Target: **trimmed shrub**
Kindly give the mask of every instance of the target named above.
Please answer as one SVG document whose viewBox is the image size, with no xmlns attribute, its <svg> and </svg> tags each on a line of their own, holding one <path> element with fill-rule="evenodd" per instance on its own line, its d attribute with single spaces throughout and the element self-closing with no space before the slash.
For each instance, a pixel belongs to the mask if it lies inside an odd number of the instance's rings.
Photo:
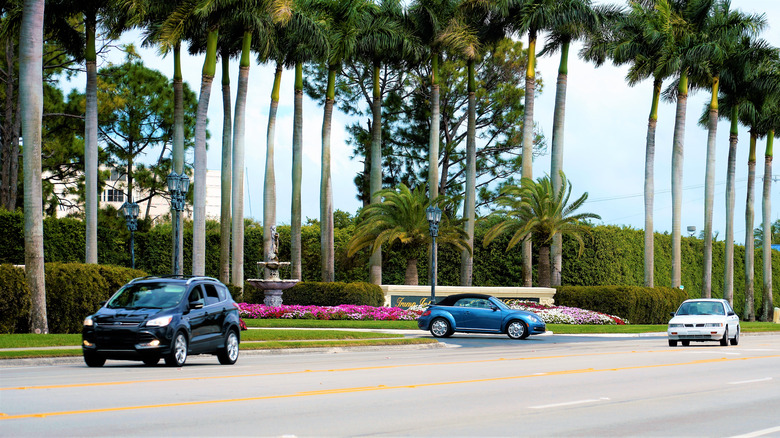
<svg viewBox="0 0 780 438">
<path fill-rule="evenodd" d="M 361 305 L 380 307 L 384 305 L 384 294 L 379 286 L 363 282 L 350 283 L 336 282 L 331 283 L 315 282 L 302 282 L 284 292 L 282 298 L 285 305 L 293 305 L 337 306 L 342 304 Z M 258 293 L 259 294 L 262 302 L 262 293 Z"/>
<path fill-rule="evenodd" d="M 106 301 L 120 287 L 132 279 L 144 276 L 144 272 L 126 268 L 76 263 L 47 263 L 45 267 L 46 275 L 46 293 L 48 325 L 50 333 L 81 333 L 83 318 L 97 310 L 101 301 Z"/>
<path fill-rule="evenodd" d="M 15 333 L 27 331 L 28 323 L 28 318 L 31 305 L 31 295 L 26 282 L 24 269 L 15 267 L 9 264 L 2 264 L 0 267 L 0 333 Z"/>
<path fill-rule="evenodd" d="M 675 311 L 682 301 L 688 298 L 687 293 L 683 290 L 665 287 L 648 288 L 635 286 L 564 286 L 557 289 L 555 297 L 556 304 L 563 306 L 575 307 L 618 316 L 627 320 L 633 324 L 662 324 L 668 322 L 670 312 Z"/>
</svg>

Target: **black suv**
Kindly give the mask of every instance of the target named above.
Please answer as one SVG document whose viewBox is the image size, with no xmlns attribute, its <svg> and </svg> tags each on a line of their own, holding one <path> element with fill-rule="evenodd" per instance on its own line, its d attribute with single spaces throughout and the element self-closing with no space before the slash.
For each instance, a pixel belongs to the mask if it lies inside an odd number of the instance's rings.
<svg viewBox="0 0 780 438">
<path fill-rule="evenodd" d="M 147 365 L 155 365 L 162 357 L 168 366 L 182 366 L 189 354 L 216 354 L 221 364 L 234 364 L 239 356 L 240 326 L 238 306 L 233 300 L 226 286 L 214 278 L 197 276 L 151 276 L 132 280 L 112 296 L 96 313 L 85 318 L 83 326 L 82 345 L 84 360 L 89 367 L 100 367 L 109 359 L 141 360 Z"/>
</svg>

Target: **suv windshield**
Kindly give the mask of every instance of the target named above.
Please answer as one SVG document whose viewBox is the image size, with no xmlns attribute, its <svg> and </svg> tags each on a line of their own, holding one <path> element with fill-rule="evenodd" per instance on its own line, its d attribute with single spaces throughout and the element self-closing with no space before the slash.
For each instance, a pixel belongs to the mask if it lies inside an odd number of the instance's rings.
<svg viewBox="0 0 780 438">
<path fill-rule="evenodd" d="M 186 289 L 183 285 L 164 283 L 155 283 L 130 284 L 123 288 L 113 297 L 109 301 L 106 307 L 111 308 L 124 308 L 128 309 L 149 308 L 166 308 L 175 306 L 180 302 Z"/>
</svg>

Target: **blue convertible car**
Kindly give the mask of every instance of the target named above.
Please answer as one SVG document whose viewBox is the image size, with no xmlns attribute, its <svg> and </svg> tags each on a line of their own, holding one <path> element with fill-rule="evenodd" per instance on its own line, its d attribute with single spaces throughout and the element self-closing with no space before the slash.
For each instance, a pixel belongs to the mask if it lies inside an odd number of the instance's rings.
<svg viewBox="0 0 780 438">
<path fill-rule="evenodd" d="M 418 319 L 418 327 L 423 330 L 429 330 L 436 337 L 449 337 L 455 332 L 482 333 L 506 333 L 511 339 L 523 339 L 533 334 L 540 334 L 546 332 L 546 325 L 540 317 L 532 312 L 511 309 L 499 299 L 488 295 L 470 293 L 453 295 L 444 298 L 436 304 L 429 306 Z"/>
</svg>

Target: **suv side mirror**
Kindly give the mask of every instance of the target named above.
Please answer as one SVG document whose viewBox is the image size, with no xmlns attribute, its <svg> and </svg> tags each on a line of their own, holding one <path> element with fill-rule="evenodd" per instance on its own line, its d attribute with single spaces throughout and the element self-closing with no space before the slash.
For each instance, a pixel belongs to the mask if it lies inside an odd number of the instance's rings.
<svg viewBox="0 0 780 438">
<path fill-rule="evenodd" d="M 192 309 L 199 309 L 203 308 L 203 302 L 199 301 L 190 301 L 189 304 L 189 308 Z"/>
<path fill-rule="evenodd" d="M 675 317 L 676 316 L 675 312 L 670 312 L 670 316 L 673 317 Z"/>
</svg>

